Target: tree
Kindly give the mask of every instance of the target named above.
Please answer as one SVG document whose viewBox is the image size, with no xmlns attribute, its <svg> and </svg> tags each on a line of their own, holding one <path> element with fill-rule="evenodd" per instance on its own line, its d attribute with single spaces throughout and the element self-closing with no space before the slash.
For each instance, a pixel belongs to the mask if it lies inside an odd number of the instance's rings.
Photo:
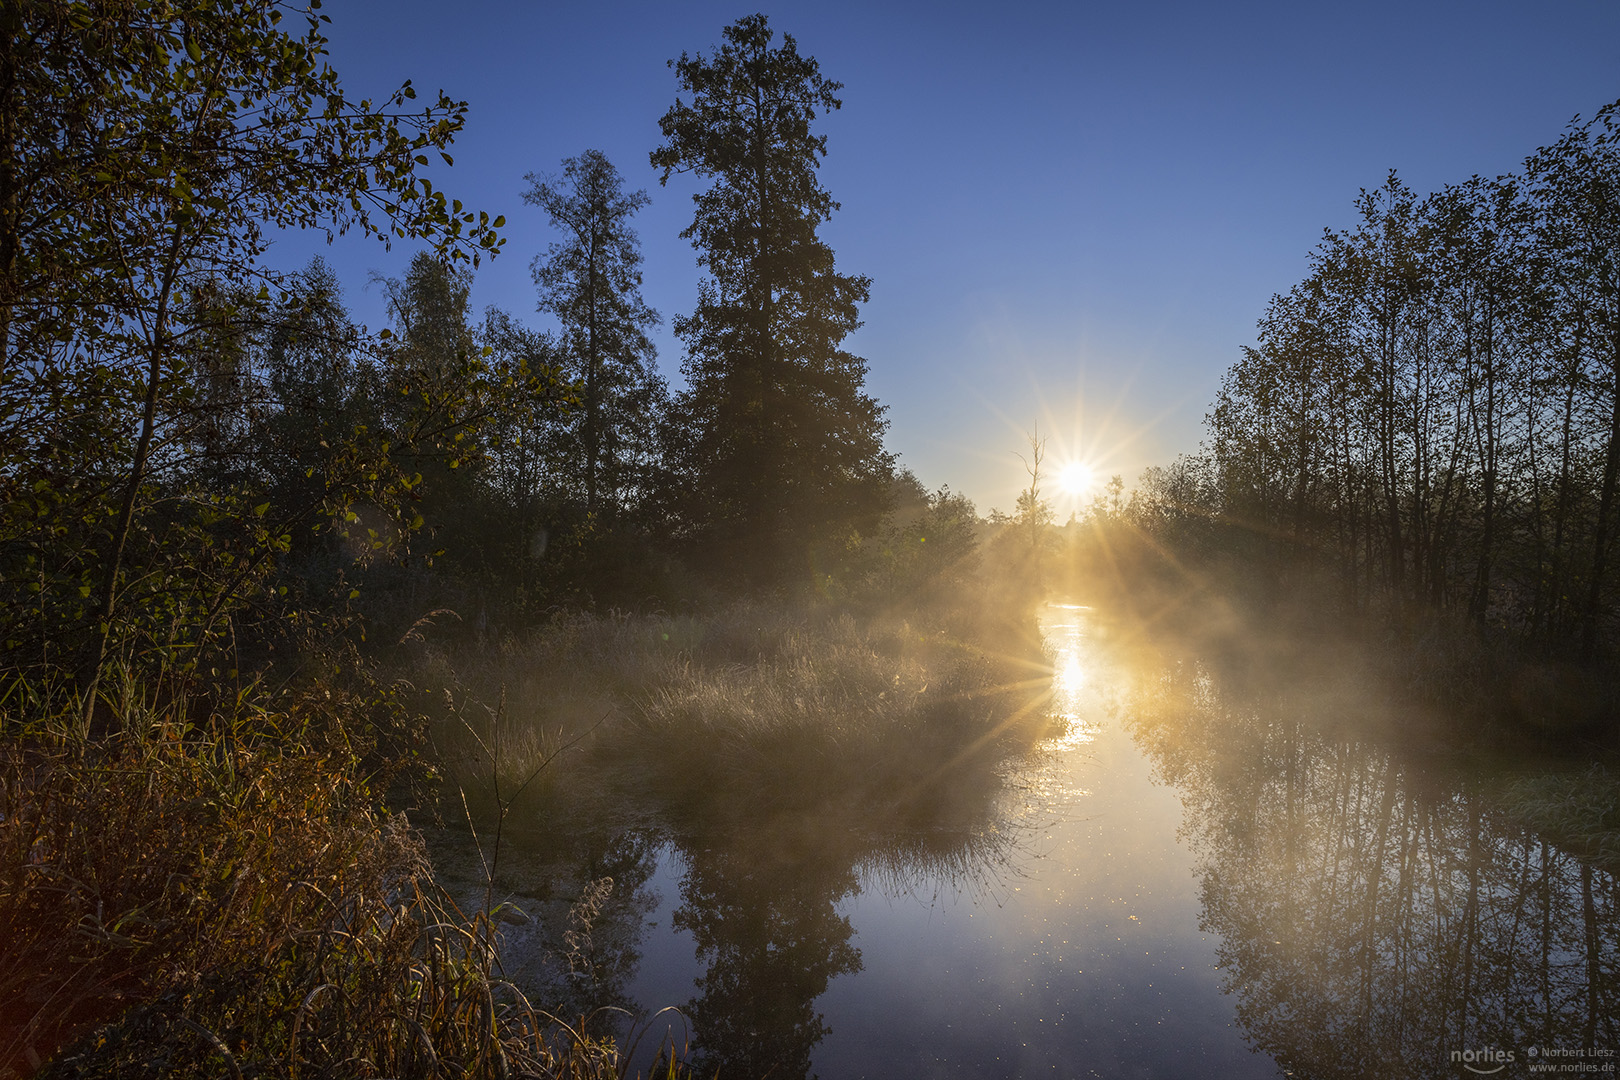
<svg viewBox="0 0 1620 1080">
<path fill-rule="evenodd" d="M 1030 449 L 1030 458 L 1020 458 L 1030 479 L 1029 486 L 1019 494 L 1016 503 L 1016 521 L 1018 529 L 1026 535 L 1030 556 L 1038 556 L 1045 544 L 1047 530 L 1054 518 L 1050 504 L 1041 497 L 1042 466 L 1045 455 L 1046 440 L 1031 432 L 1026 436 Z"/>
<path fill-rule="evenodd" d="M 1 526 L 8 591 L 29 578 L 62 601 L 41 618 L 64 621 L 79 632 L 78 661 L 51 660 L 74 670 L 87 710 L 92 709 L 102 666 L 114 644 L 133 654 L 150 650 L 124 633 L 158 589 L 167 598 L 172 626 L 213 626 L 193 616 L 234 604 L 241 573 L 209 580 L 226 591 L 197 596 L 201 577 L 175 572 L 184 555 L 206 549 L 228 520 L 252 551 L 231 552 L 229 562 L 258 565 L 287 539 L 266 530 L 252 493 L 183 491 L 181 462 L 198 405 L 198 363 L 253 326 L 280 284 L 261 264 L 268 228 L 312 228 L 432 242 L 450 259 L 497 251 L 499 220 L 463 212 L 418 172 L 430 151 L 443 152 L 462 125 L 466 106 L 444 97 L 417 111 L 409 81 L 383 102 L 349 100 L 328 63 L 315 0 L 296 32 L 283 28 L 286 8 L 270 0 L 221 5 L 198 2 L 27 0 L 6 9 L 0 63 L 0 468 L 9 491 Z M 136 543 L 167 567 L 132 575 L 128 560 Z M 76 538 L 64 554 L 53 538 Z M 374 461 L 362 475 L 381 475 Z"/>
<path fill-rule="evenodd" d="M 264 416 L 254 425 L 252 454 L 263 473 L 276 516 L 298 521 L 338 513 L 342 508 L 328 500 L 328 492 L 341 492 L 349 486 L 335 469 L 342 468 L 329 449 L 353 443 L 356 430 L 380 430 L 381 373 L 363 349 L 361 331 L 349 318 L 336 277 L 323 260 L 316 259 L 289 284 L 289 292 L 272 315 L 259 350 L 258 374 L 265 382 Z M 294 553 L 307 552 L 318 536 L 306 528 L 294 533 Z"/>
<path fill-rule="evenodd" d="M 393 457 L 415 469 L 410 496 L 414 523 L 430 540 L 403 578 L 386 572 L 395 593 L 369 609 L 372 617 L 403 619 L 402 631 L 419 616 L 423 604 L 484 612 L 493 596 L 516 586 L 515 604 L 495 604 L 499 616 L 512 613 L 531 593 L 524 565 L 535 527 L 533 448 L 545 449 L 545 436 L 577 403 L 574 387 L 562 380 L 550 339 L 520 327 L 505 313 L 490 307 L 481 327 L 471 320 L 472 274 L 425 251 L 417 253 L 403 279 L 373 278 L 384 289 L 393 326 L 384 343 L 384 424 Z"/>
<path fill-rule="evenodd" d="M 683 368 L 691 388 L 678 401 L 673 450 L 685 493 L 685 523 L 726 565 L 752 567 L 766 578 L 779 577 L 802 553 L 813 558 L 848 540 L 852 530 L 871 527 L 880 511 L 892 459 L 882 448 L 883 408 L 862 389 L 867 362 L 840 348 L 845 337 L 859 326 L 858 306 L 869 298 L 870 279 L 836 272 L 832 250 L 816 232 L 838 206 L 816 177 L 827 139 L 811 132 L 818 116 L 841 107 L 838 83 L 824 79 L 814 58 L 801 56 L 791 34 L 776 48 L 765 16 L 753 14 L 726 28 L 718 51 L 671 60 L 684 94 L 659 122 L 666 142 L 650 155 L 665 184 L 674 172 L 692 172 L 713 182 L 694 197 L 696 215 L 682 236 L 691 240 L 707 273 L 695 312 L 674 323 L 689 352 Z"/>
<path fill-rule="evenodd" d="M 1324 234 L 1303 283 L 1273 299 L 1259 325 L 1259 340 L 1227 374 L 1207 423 L 1212 437 L 1204 458 L 1227 552 L 1265 553 L 1277 569 L 1315 573 L 1337 563 L 1346 602 L 1365 610 L 1464 612 L 1481 631 L 1517 633 L 1552 651 L 1574 650 L 1590 661 L 1613 642 L 1614 552 L 1620 485 L 1620 113 L 1617 102 L 1528 158 L 1518 175 L 1465 181 L 1421 199 L 1396 178 L 1358 198 L 1355 228 Z M 1283 583 L 1290 575 L 1267 572 L 1262 580 Z"/>
<path fill-rule="evenodd" d="M 1597 395 L 1601 428 L 1594 441 L 1602 462 L 1587 596 L 1581 618 L 1582 651 L 1590 658 L 1597 648 L 1612 542 L 1612 519 L 1620 492 L 1620 101 L 1601 109 L 1590 123 L 1573 125 L 1553 147 L 1543 149 L 1526 164 L 1531 186 L 1544 208 L 1543 241 L 1553 254 L 1557 292 L 1570 294 L 1571 321 L 1578 324 L 1575 364 L 1589 363 Z"/>
<path fill-rule="evenodd" d="M 523 199 L 547 211 L 552 225 L 569 235 L 533 261 L 532 272 L 540 293 L 539 310 L 556 315 L 563 328 L 563 342 L 584 384 L 583 445 L 586 513 L 595 515 L 602 507 L 598 493 L 606 481 L 607 506 L 616 508 L 630 483 L 637 449 L 647 444 L 651 418 L 647 409 L 663 400 L 662 382 L 653 366 L 654 348 L 646 333 L 660 318 L 640 296 L 642 258 L 636 233 L 628 225 L 632 215 L 651 201 L 643 190 L 625 193 L 619 172 L 601 151 L 591 150 L 564 162 L 561 180 L 549 180 L 529 173 L 530 188 Z"/>
<path fill-rule="evenodd" d="M 936 596 L 958 602 L 963 587 L 980 566 L 977 510 L 967 497 L 943 487 L 931 494 L 908 468 L 898 468 L 891 482 L 890 508 L 882 528 L 871 544 L 870 569 L 860 590 L 893 601 L 903 597 L 917 602 Z"/>
</svg>

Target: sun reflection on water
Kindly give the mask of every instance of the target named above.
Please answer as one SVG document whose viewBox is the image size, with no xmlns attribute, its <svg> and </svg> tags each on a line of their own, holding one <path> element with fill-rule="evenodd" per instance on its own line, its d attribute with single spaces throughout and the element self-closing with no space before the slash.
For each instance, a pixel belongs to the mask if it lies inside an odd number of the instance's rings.
<svg viewBox="0 0 1620 1080">
<path fill-rule="evenodd" d="M 1063 723 L 1062 733 L 1045 740 L 1042 747 L 1050 752 L 1061 753 L 1095 741 L 1100 728 L 1096 721 L 1086 718 L 1083 713 L 1084 698 L 1092 686 L 1093 678 L 1082 613 L 1090 609 L 1078 605 L 1052 604 L 1049 611 L 1065 613 L 1049 620 L 1046 627 L 1048 645 L 1053 649 L 1052 716 Z"/>
<path fill-rule="evenodd" d="M 1059 696 L 1072 696 L 1086 682 L 1087 674 L 1076 649 L 1071 651 L 1060 657 L 1054 672 L 1054 693 Z"/>
</svg>

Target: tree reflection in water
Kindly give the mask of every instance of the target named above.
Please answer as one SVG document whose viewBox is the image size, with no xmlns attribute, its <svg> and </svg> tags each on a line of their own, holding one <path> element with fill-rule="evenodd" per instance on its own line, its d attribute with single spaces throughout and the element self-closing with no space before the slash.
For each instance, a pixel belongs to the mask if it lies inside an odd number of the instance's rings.
<svg viewBox="0 0 1620 1080">
<path fill-rule="evenodd" d="M 831 1030 L 815 1004 L 834 978 L 863 969 L 852 925 L 839 906 L 863 890 L 892 896 L 945 888 L 971 894 L 978 883 L 1016 876 L 1017 843 L 1003 816 L 1000 779 L 989 765 L 949 773 L 954 782 L 942 790 L 909 792 L 886 808 L 861 807 L 861 815 L 777 813 L 752 824 L 725 823 L 678 833 L 656 825 L 593 830 L 576 818 L 565 828 L 517 831 L 503 856 L 496 892 L 535 917 L 528 923 L 503 927 L 503 972 L 537 1007 L 638 1048 L 631 1067 L 644 1069 L 672 1037 L 677 1049 L 692 1041 L 694 1074 L 802 1080 L 810 1074 L 813 1052 Z M 682 868 L 671 927 L 690 935 L 701 970 L 694 983 L 695 996 L 679 1006 L 685 1019 L 653 1015 L 671 1000 L 637 1002 L 630 994 L 658 898 L 652 879 L 663 861 Z M 436 859 L 440 876 L 473 904 L 482 903 L 481 863 L 464 847 L 458 867 L 447 849 Z"/>
<path fill-rule="evenodd" d="M 1615 1011 L 1620 1004 L 1620 891 L 1615 878 L 1539 839 L 1493 805 L 1489 783 L 1477 777 L 1462 779 L 1384 745 L 1324 733 L 1286 704 L 1224 701 L 1201 666 L 1184 661 L 1137 701 L 1129 725 L 1161 779 L 1176 786 L 1187 810 L 1181 835 L 1198 856 L 1205 930 L 1221 935 L 1220 956 L 1248 1038 L 1293 1076 L 1358 1078 L 1456 1074 L 1454 1051 L 1511 1051 L 1521 1073 L 1532 1049 L 1620 1048 Z"/>
<path fill-rule="evenodd" d="M 627 988 L 640 965 L 647 918 L 659 901 L 649 884 L 665 842 L 655 831 L 641 829 L 581 830 L 516 830 L 504 847 L 492 899 L 503 903 L 500 909 L 500 977 L 519 989 L 537 1007 L 572 1023 L 581 1022 L 594 1035 L 613 1034 L 623 1027 L 622 1017 L 637 1010 Z M 483 858 L 468 833 L 438 829 L 427 834 L 438 880 L 465 911 L 479 910 L 486 901 Z"/>
<path fill-rule="evenodd" d="M 673 915 L 676 928 L 691 932 L 706 970 L 698 982 L 699 994 L 684 1009 L 696 1031 L 697 1075 L 801 1077 L 809 1074 L 812 1049 L 829 1031 L 813 1004 L 833 977 L 861 970 L 860 952 L 849 942 L 854 932 L 849 919 L 836 913 L 836 904 L 858 888 L 851 867 L 814 858 L 762 866 L 758 848 L 689 848 L 684 851 L 687 869 L 681 885 L 683 904 Z"/>
<path fill-rule="evenodd" d="M 1016 852 L 1013 839 L 984 817 L 952 828 L 858 830 L 808 821 L 776 821 L 716 838 L 678 844 L 686 870 L 680 885 L 682 905 L 672 914 L 675 927 L 692 935 L 703 971 L 696 984 L 698 995 L 681 1008 L 691 1022 L 696 1050 L 695 1074 L 793 1079 L 809 1077 L 813 1050 L 831 1030 L 814 1005 L 833 978 L 863 969 L 850 919 L 837 911 L 840 903 L 864 889 L 903 894 L 926 883 L 965 883 L 1003 875 Z"/>
<path fill-rule="evenodd" d="M 598 1035 L 618 1025 L 603 1009 L 616 1009 L 633 1013 L 636 1005 L 626 989 L 641 959 L 640 943 L 645 930 L 645 919 L 657 902 L 646 886 L 656 868 L 660 839 L 646 831 L 623 831 L 594 837 L 581 846 L 572 876 L 587 902 L 571 904 L 566 931 L 549 947 L 562 962 L 551 969 L 555 976 L 545 1000 L 557 1002 L 565 1011 L 561 1015 L 590 1017 L 588 1028 Z"/>
</svg>

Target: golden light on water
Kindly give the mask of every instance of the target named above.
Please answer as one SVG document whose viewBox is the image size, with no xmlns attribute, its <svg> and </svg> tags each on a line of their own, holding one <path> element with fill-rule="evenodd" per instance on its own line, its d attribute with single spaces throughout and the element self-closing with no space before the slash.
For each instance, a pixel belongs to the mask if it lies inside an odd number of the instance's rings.
<svg viewBox="0 0 1620 1080">
<path fill-rule="evenodd" d="M 1079 616 L 1085 609 L 1075 605 L 1053 605 L 1053 610 L 1073 614 L 1067 619 L 1054 619 L 1048 627 L 1048 644 L 1054 648 L 1052 687 L 1052 713 L 1064 721 L 1065 731 L 1046 742 L 1049 749 L 1061 751 L 1094 741 L 1099 729 L 1097 723 L 1085 717 L 1084 702 L 1089 692 L 1092 673 L 1087 640 Z"/>
<path fill-rule="evenodd" d="M 1086 673 L 1077 649 L 1067 650 L 1059 659 L 1054 671 L 1054 692 L 1061 697 L 1073 695 L 1086 682 Z"/>
</svg>

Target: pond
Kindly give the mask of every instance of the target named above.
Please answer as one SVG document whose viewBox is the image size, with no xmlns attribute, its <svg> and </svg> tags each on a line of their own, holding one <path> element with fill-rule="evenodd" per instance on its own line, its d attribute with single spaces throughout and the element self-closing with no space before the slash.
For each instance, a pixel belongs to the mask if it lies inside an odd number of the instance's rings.
<svg viewBox="0 0 1620 1080">
<path fill-rule="evenodd" d="M 1002 763 L 982 813 L 869 831 L 779 820 L 704 834 L 649 821 L 573 838 L 563 859 L 554 838 L 520 835 L 501 881 L 527 883 L 512 898 L 534 917 L 507 930 L 507 973 L 535 997 L 578 1015 L 607 1004 L 634 1013 L 638 1066 L 650 1065 L 663 1039 L 691 1045 L 702 1074 L 734 1077 L 1051 1076 L 1368 1077 L 1526 1075 L 1547 1063 L 1611 1073 L 1620 1044 L 1620 892 L 1615 878 L 1517 827 L 1491 803 L 1489 784 L 1429 758 L 1320 724 L 1291 698 L 1228 692 L 1198 659 L 1160 660 L 1146 672 L 1111 643 L 1104 623 L 1085 607 L 1051 605 L 1042 620 L 1053 665 L 1050 738 Z M 439 840 L 435 858 L 450 881 L 476 878 L 467 848 Z"/>
</svg>

